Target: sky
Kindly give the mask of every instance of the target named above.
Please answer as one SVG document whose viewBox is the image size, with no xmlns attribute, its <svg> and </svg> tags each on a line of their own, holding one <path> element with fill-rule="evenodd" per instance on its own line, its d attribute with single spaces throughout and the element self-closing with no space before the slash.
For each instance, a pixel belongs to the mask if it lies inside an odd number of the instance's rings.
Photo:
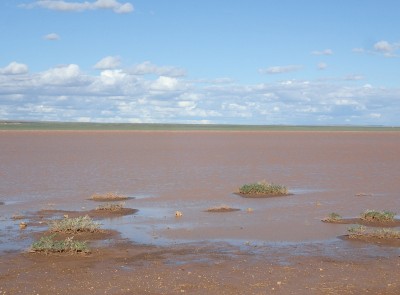
<svg viewBox="0 0 400 295">
<path fill-rule="evenodd" d="M 394 0 L 211 0 L 2 0 L 0 4 L 0 120 L 27 120 L 88 122 L 167 123 L 287 125 L 371 125 L 400 126 L 400 1 Z"/>
</svg>

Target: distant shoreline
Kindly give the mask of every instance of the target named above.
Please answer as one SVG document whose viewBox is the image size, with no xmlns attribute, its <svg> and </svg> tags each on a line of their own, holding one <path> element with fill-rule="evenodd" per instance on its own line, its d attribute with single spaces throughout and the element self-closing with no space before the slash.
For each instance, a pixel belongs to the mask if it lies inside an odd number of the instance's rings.
<svg viewBox="0 0 400 295">
<path fill-rule="evenodd" d="M 0 130 L 11 131 L 47 131 L 99 131 L 400 131 L 400 126 L 393 127 L 383 126 L 334 126 L 319 126 L 297 125 L 246 125 L 212 124 L 164 124 L 156 123 L 152 124 L 146 123 L 91 123 L 65 122 L 34 122 L 12 121 L 0 121 Z"/>
</svg>

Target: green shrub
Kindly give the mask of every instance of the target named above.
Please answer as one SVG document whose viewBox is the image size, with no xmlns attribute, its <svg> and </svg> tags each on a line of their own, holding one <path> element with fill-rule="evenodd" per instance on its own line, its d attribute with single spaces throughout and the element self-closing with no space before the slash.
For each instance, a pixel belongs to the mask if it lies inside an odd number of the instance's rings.
<svg viewBox="0 0 400 295">
<path fill-rule="evenodd" d="M 366 210 L 366 211 L 362 213 L 360 217 L 362 220 L 376 222 L 385 222 L 394 221 L 394 216 L 396 215 L 394 212 L 386 211 Z"/>
<path fill-rule="evenodd" d="M 249 184 L 246 184 L 239 188 L 239 192 L 240 194 L 251 195 L 284 195 L 288 194 L 288 190 L 285 186 L 277 184 L 269 183 L 264 181 L 262 182 L 253 183 Z"/>
<path fill-rule="evenodd" d="M 86 216 L 82 216 L 75 218 L 65 218 L 60 220 L 56 220 L 51 223 L 50 226 L 50 230 L 53 232 L 71 233 L 86 232 L 95 232 L 99 231 L 99 228 L 100 224 L 95 222 L 87 215 Z"/>
<path fill-rule="evenodd" d="M 31 247 L 31 250 L 35 252 L 54 253 L 68 252 L 77 253 L 86 253 L 91 252 L 87 246 L 87 242 L 73 240 L 73 237 L 69 237 L 64 240 L 54 240 L 55 234 L 52 235 L 41 237 L 38 241 L 34 242 Z"/>
</svg>

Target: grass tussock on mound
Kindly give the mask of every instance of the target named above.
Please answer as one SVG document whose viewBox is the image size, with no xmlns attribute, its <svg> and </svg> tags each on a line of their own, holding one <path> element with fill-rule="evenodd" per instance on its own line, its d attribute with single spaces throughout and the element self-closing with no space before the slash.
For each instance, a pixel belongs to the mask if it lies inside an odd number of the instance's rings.
<svg viewBox="0 0 400 295">
<path fill-rule="evenodd" d="M 71 233 L 76 233 L 87 232 L 91 233 L 100 231 L 100 224 L 95 222 L 87 215 L 86 216 L 82 216 L 75 218 L 70 218 L 68 217 L 60 220 L 56 220 L 50 223 L 50 231 L 55 232 L 66 233 L 70 234 Z"/>
<path fill-rule="evenodd" d="M 387 239 L 391 240 L 396 239 L 400 239 L 400 231 L 392 229 L 380 228 L 382 229 L 371 229 L 365 226 L 360 225 L 358 226 L 350 227 L 348 230 L 349 238 L 354 239 Z"/>
<path fill-rule="evenodd" d="M 361 214 L 360 218 L 365 221 L 374 222 L 393 222 L 395 217 L 396 213 L 389 211 L 383 211 L 369 210 L 364 211 L 366 212 L 361 213 Z"/>
<path fill-rule="evenodd" d="M 340 215 L 337 213 L 333 212 L 328 215 L 328 216 L 321 220 L 324 222 L 333 223 L 341 221 L 342 219 L 341 215 Z"/>
<path fill-rule="evenodd" d="M 265 181 L 261 181 L 261 182 L 246 184 L 242 186 L 238 189 L 238 193 L 242 195 L 249 196 L 276 196 L 286 195 L 290 194 L 286 186 L 272 183 L 269 183 Z"/>
<path fill-rule="evenodd" d="M 116 201 L 126 200 L 130 199 L 129 197 L 109 192 L 111 193 L 99 194 L 94 194 L 88 199 L 95 201 L 105 202 Z"/>
<path fill-rule="evenodd" d="M 41 237 L 39 240 L 34 242 L 31 246 L 31 252 L 41 252 L 46 254 L 53 253 L 65 253 L 65 252 L 74 254 L 75 253 L 89 253 L 90 251 L 87 245 L 87 241 L 80 241 L 74 240 L 74 237 L 68 237 L 64 240 L 55 240 L 56 233 L 52 235 Z"/>
<path fill-rule="evenodd" d="M 98 211 L 112 211 L 110 212 L 120 211 L 124 209 L 124 207 L 125 203 L 121 202 L 123 203 L 114 204 L 116 203 L 107 203 L 103 205 L 97 206 L 95 210 Z"/>
<path fill-rule="evenodd" d="M 231 206 L 225 205 L 219 205 L 221 206 L 212 207 L 207 209 L 206 212 L 218 213 L 219 212 L 229 212 L 240 211 L 240 209 L 229 207 Z"/>
</svg>

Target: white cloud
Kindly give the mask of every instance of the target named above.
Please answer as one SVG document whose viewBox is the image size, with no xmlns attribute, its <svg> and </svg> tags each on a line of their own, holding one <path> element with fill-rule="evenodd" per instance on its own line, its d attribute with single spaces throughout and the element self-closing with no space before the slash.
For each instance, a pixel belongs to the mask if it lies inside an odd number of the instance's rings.
<svg viewBox="0 0 400 295">
<path fill-rule="evenodd" d="M 55 41 L 60 39 L 60 36 L 58 34 L 54 33 L 50 33 L 48 34 L 44 36 L 43 35 L 43 39 L 51 41 Z"/>
<path fill-rule="evenodd" d="M 388 42 L 386 41 L 380 41 L 376 43 L 375 42 L 374 46 L 373 46 L 375 50 L 380 52 L 387 53 L 394 51 L 394 46 Z"/>
<path fill-rule="evenodd" d="M 181 77 L 186 75 L 186 71 L 184 69 L 176 67 L 166 66 L 158 66 L 148 61 L 143 62 L 143 63 L 136 65 L 126 71 L 130 73 L 130 74 L 139 75 L 154 74 L 160 76 L 177 77 Z"/>
<path fill-rule="evenodd" d="M 400 48 L 400 42 L 391 43 L 385 40 L 381 40 L 373 44 L 372 48 L 370 49 L 358 48 L 353 48 L 352 52 L 356 53 L 360 53 L 375 54 L 382 55 L 386 57 L 398 57 L 398 52 Z"/>
<path fill-rule="evenodd" d="M 329 49 L 324 49 L 326 50 L 316 51 L 311 52 L 311 54 L 316 55 L 333 55 L 333 50 Z"/>
<path fill-rule="evenodd" d="M 400 48 L 400 43 L 390 43 L 387 41 L 381 40 L 383 41 L 376 42 L 373 47 L 373 48 L 375 51 L 375 52 L 383 54 L 386 57 L 397 57 L 396 51 L 397 52 Z"/>
<path fill-rule="evenodd" d="M 300 70 L 303 67 L 299 65 L 289 65 L 287 66 L 275 66 L 269 67 L 265 69 L 260 69 L 259 72 L 261 74 L 279 74 L 293 72 Z"/>
<path fill-rule="evenodd" d="M 28 9 L 38 7 L 47 9 L 51 10 L 62 11 L 79 12 L 87 10 L 108 9 L 112 10 L 116 13 L 131 13 L 134 9 L 133 5 L 129 2 L 125 3 L 121 3 L 116 0 L 97 0 L 93 2 L 87 2 L 89 1 L 81 2 L 69 2 L 61 0 L 39 0 L 32 3 L 19 5 L 21 6 L 19 7 L 28 8 Z"/>
<path fill-rule="evenodd" d="M 25 64 L 15 62 L 11 62 L 10 64 L 3 68 L 0 68 L 0 74 L 9 75 L 19 75 L 28 73 L 29 70 L 27 65 Z"/>
<path fill-rule="evenodd" d="M 83 77 L 81 72 L 79 66 L 75 64 L 71 64 L 69 65 L 61 66 L 50 69 L 41 73 L 39 77 L 40 77 L 40 83 L 48 85 L 62 85 L 79 84 L 79 83 Z"/>
<path fill-rule="evenodd" d="M 160 76 L 157 80 L 152 83 L 150 88 L 153 90 L 166 91 L 174 91 L 179 89 L 180 88 L 180 84 L 178 80 L 178 79 L 170 77 L 162 76 Z"/>
<path fill-rule="evenodd" d="M 105 57 L 96 63 L 94 67 L 96 69 L 104 70 L 105 69 L 114 69 L 119 67 L 121 63 L 121 61 L 119 57 L 115 56 L 108 56 L 106 57 Z"/>
</svg>

